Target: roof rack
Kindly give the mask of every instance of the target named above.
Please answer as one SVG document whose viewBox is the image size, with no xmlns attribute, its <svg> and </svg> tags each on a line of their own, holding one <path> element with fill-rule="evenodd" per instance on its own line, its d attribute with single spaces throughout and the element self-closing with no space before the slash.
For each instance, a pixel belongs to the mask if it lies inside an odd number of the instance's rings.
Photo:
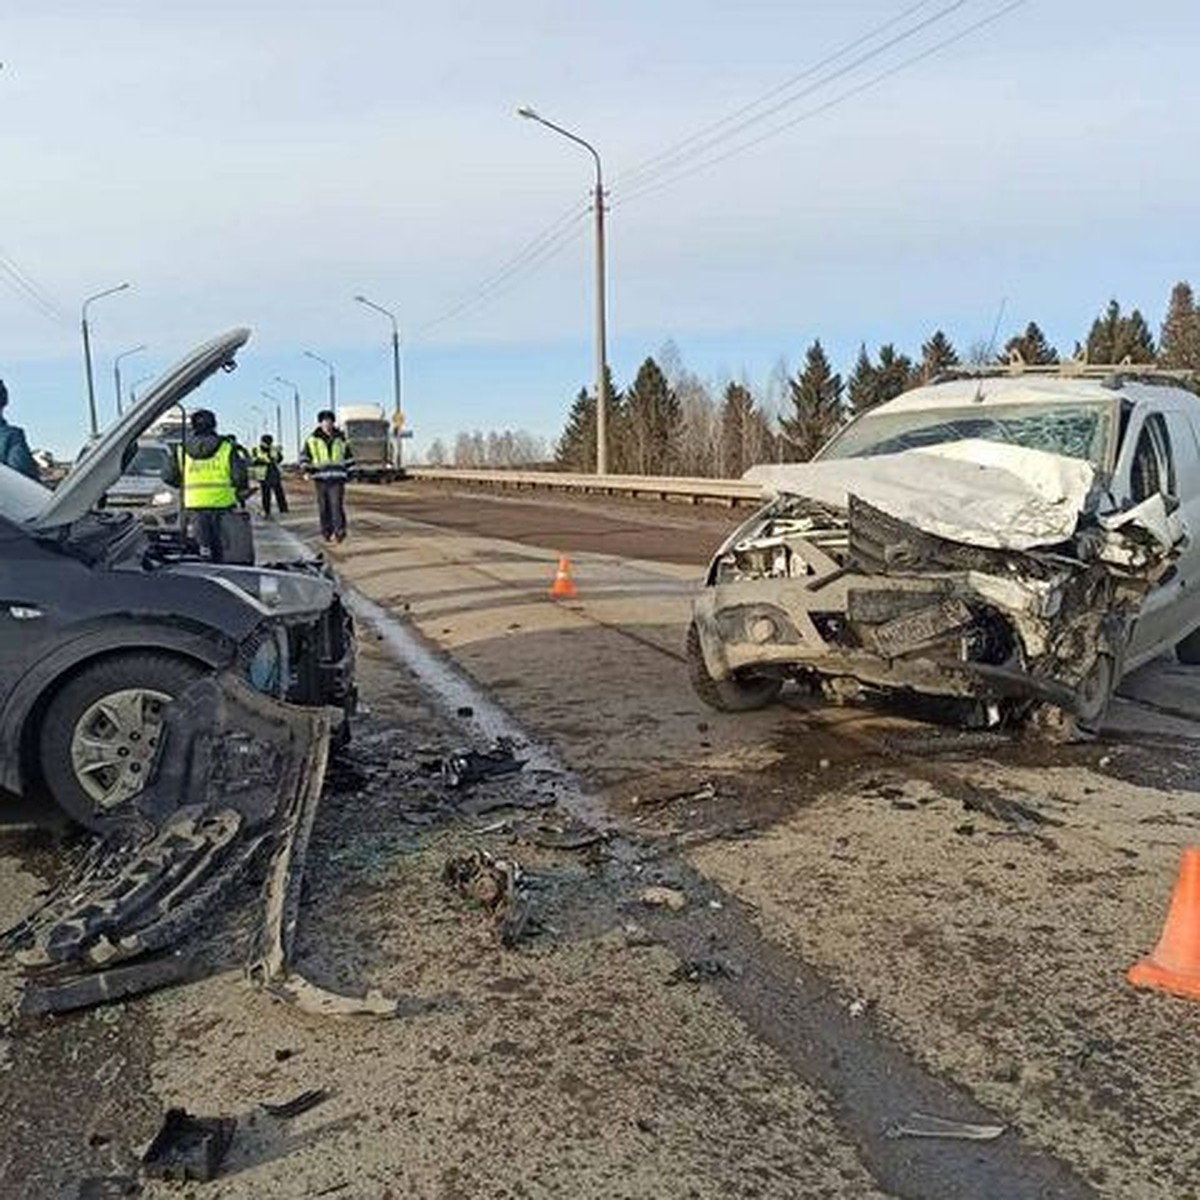
<svg viewBox="0 0 1200 1200">
<path fill-rule="evenodd" d="M 1200 379 L 1200 373 L 1192 369 L 1176 369 L 1159 367 L 1151 363 L 1134 363 L 1128 355 L 1117 364 L 1089 363 L 1085 349 L 1079 356 L 1052 364 L 1032 364 L 1025 361 L 1018 350 L 1014 349 L 1009 353 L 1008 360 L 971 367 L 956 367 L 941 372 L 931 382 L 936 384 L 953 380 L 1035 375 L 1068 378 L 1095 378 L 1112 381 L 1112 386 L 1119 386 L 1122 379 L 1151 383 L 1158 382 L 1190 383 Z"/>
</svg>

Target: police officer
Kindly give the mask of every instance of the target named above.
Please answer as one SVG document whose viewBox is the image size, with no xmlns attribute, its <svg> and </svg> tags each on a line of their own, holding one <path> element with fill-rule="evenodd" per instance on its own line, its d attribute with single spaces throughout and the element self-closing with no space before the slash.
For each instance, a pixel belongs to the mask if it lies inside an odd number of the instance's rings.
<svg viewBox="0 0 1200 1200">
<path fill-rule="evenodd" d="M 330 410 L 322 410 L 318 415 L 318 423 L 302 449 L 300 457 L 301 466 L 313 480 L 318 506 L 322 536 L 326 542 L 343 541 L 346 535 L 346 521 L 344 507 L 344 487 L 354 464 L 352 449 L 344 433 L 336 424 L 335 414 Z"/>
<path fill-rule="evenodd" d="M 23 430 L 19 427 L 8 424 L 3 416 L 8 400 L 7 388 L 0 379 L 0 463 L 13 469 L 35 480 L 40 478 L 37 465 L 31 453 Z"/>
<path fill-rule="evenodd" d="M 288 503 L 284 492 L 280 467 L 282 452 L 274 445 L 272 435 L 264 432 L 259 443 L 251 452 L 251 475 L 259 484 L 263 515 L 270 518 L 273 498 L 281 514 L 288 513 Z"/>
<path fill-rule="evenodd" d="M 224 522 L 230 520 L 242 494 L 249 488 L 249 479 L 245 455 L 233 438 L 218 434 L 216 418 L 210 410 L 198 409 L 190 414 L 190 430 L 172 462 L 164 471 L 164 479 L 169 485 L 182 486 L 184 510 L 202 551 L 206 549 L 213 563 L 225 561 L 222 531 Z"/>
</svg>

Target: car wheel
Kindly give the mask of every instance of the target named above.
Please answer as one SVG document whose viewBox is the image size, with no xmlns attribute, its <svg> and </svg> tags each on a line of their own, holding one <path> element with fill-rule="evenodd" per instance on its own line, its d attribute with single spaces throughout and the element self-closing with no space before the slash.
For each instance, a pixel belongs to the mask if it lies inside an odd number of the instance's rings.
<svg viewBox="0 0 1200 1200">
<path fill-rule="evenodd" d="M 689 626 L 686 642 L 686 653 L 689 678 L 695 692 L 705 704 L 721 712 L 739 712 L 760 709 L 768 706 L 776 700 L 784 682 L 779 678 L 746 672 L 726 680 L 716 680 L 709 673 L 704 660 L 698 631 L 694 622 Z"/>
<path fill-rule="evenodd" d="M 81 669 L 52 698 L 44 714 L 39 737 L 39 758 L 44 781 L 58 804 L 74 820 L 91 829 L 104 829 L 143 788 L 156 751 L 165 707 L 206 671 L 199 664 L 164 653 L 132 652 L 105 658 Z"/>
<path fill-rule="evenodd" d="M 1200 629 L 1197 629 L 1178 642 L 1176 646 L 1176 654 L 1179 661 L 1186 665 L 1200 665 Z"/>
</svg>

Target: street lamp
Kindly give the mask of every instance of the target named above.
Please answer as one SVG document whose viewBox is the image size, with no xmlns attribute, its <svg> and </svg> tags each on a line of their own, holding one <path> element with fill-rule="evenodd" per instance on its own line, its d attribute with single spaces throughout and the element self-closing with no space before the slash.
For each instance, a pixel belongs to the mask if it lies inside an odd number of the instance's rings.
<svg viewBox="0 0 1200 1200">
<path fill-rule="evenodd" d="M 116 409 L 118 417 L 122 415 L 123 410 L 122 399 L 122 390 L 120 368 L 120 363 L 123 358 L 146 350 L 147 346 L 143 344 L 117 354 L 114 358 L 113 365 L 114 384 L 116 399 Z"/>
<path fill-rule="evenodd" d="M 81 327 L 89 408 L 90 431 L 93 438 L 98 434 L 98 424 L 93 375 L 88 318 L 88 306 L 95 301 L 130 287 L 129 282 L 125 282 L 87 297 L 81 307 Z"/>
<path fill-rule="evenodd" d="M 336 413 L 336 391 L 334 365 L 327 360 L 308 350 L 304 350 L 304 355 L 313 359 L 325 365 L 328 369 L 329 407 Z"/>
<path fill-rule="evenodd" d="M 281 454 L 283 450 L 282 431 L 281 404 L 279 397 L 272 393 L 264 389 L 260 393 L 261 395 L 274 403 L 275 409 L 275 423 L 276 427 L 275 440 Z M 264 424 L 270 424 L 267 420 Z"/>
<path fill-rule="evenodd" d="M 595 166 L 594 208 L 595 217 L 596 271 L 595 327 L 597 427 L 597 474 L 607 474 L 608 466 L 607 441 L 607 380 L 605 290 L 604 202 L 601 161 L 598 153 L 592 145 L 581 137 L 545 118 L 529 107 L 522 107 L 517 110 L 519 116 L 535 121 L 583 147 L 592 155 Z"/>
<path fill-rule="evenodd" d="M 301 405 L 299 389 L 296 384 L 282 377 L 276 376 L 274 380 L 292 389 L 293 397 L 296 438 L 296 454 L 298 463 L 302 450 L 302 438 L 300 409 Z M 280 440 L 282 449 L 282 436 Z"/>
<path fill-rule="evenodd" d="M 403 442 L 400 436 L 403 429 L 400 340 L 397 318 L 391 311 L 360 294 L 355 296 L 354 300 L 384 315 L 390 320 L 392 328 L 391 346 L 392 350 L 394 411 L 393 416 L 393 426 L 396 436 L 396 467 L 398 471 L 402 466 L 402 450 Z"/>
<path fill-rule="evenodd" d="M 137 387 L 155 377 L 152 373 L 138 378 L 130 385 L 129 392 L 130 405 L 136 402 L 137 397 L 136 392 Z"/>
</svg>

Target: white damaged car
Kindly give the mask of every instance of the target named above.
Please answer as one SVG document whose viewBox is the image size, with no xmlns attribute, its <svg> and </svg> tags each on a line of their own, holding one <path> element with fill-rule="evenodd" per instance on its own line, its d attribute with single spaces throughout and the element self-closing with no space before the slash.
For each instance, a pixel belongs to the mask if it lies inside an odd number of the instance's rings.
<svg viewBox="0 0 1200 1200">
<path fill-rule="evenodd" d="M 767 503 L 720 546 L 696 602 L 687 642 L 690 676 L 700 698 L 717 709 L 737 711 L 769 705 L 789 677 L 817 684 L 838 697 L 870 688 L 976 700 L 992 721 L 1046 710 L 1087 731 L 1098 725 L 1123 674 L 1173 648 L 1184 662 L 1200 662 L 1200 399 L 1173 379 L 1138 367 L 1094 368 L 1072 362 L 1045 374 L 1016 362 L 1004 374 L 959 376 L 914 389 L 850 421 L 811 462 L 751 468 L 746 477 L 762 484 Z"/>
</svg>

